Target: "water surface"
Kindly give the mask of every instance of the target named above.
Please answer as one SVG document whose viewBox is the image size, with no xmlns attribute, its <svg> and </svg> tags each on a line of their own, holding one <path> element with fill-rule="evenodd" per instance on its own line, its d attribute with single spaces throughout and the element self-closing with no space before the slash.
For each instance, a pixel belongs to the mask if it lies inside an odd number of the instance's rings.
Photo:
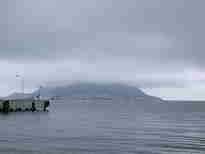
<svg viewBox="0 0 205 154">
<path fill-rule="evenodd" d="M 201 103 L 189 103 L 183 102 L 179 103 L 173 102 L 165 103 L 137 102 L 130 100 L 65 100 L 52 103 L 49 112 L 27 112 L 4 114 L 0 114 L 0 153 L 34 154 L 43 153 L 41 154 L 52 153 L 93 154 L 141 154 L 164 154 L 169 153 L 178 154 L 205 153 L 205 104 Z"/>
</svg>

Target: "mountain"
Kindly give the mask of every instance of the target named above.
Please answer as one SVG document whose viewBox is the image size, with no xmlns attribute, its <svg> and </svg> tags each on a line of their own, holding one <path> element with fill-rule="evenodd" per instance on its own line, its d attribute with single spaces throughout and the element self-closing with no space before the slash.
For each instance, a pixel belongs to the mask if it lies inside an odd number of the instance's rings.
<svg viewBox="0 0 205 154">
<path fill-rule="evenodd" d="M 139 100 L 145 100 L 143 99 L 150 100 L 154 100 L 161 101 L 161 99 L 156 97 L 150 96 L 146 94 L 138 88 L 134 86 L 129 86 L 129 85 L 113 83 L 107 84 L 87 83 L 77 83 L 68 86 L 60 87 L 50 87 L 42 88 L 38 90 L 33 93 L 33 96 L 36 96 L 40 94 L 42 97 L 59 98 L 85 98 L 99 98 L 104 99 L 123 98 L 131 98 Z"/>
<path fill-rule="evenodd" d="M 8 96 L 3 98 L 4 99 L 31 99 L 36 97 L 40 95 L 43 98 L 64 99 L 68 98 L 87 99 L 110 99 L 108 100 L 115 99 L 130 99 L 142 101 L 141 100 L 162 102 L 162 99 L 158 98 L 159 97 L 150 96 L 144 93 L 143 91 L 136 87 L 123 84 L 112 83 L 108 84 L 86 83 L 76 83 L 67 86 L 51 87 L 47 87 L 39 89 L 36 91 L 30 94 L 14 93 Z"/>
</svg>

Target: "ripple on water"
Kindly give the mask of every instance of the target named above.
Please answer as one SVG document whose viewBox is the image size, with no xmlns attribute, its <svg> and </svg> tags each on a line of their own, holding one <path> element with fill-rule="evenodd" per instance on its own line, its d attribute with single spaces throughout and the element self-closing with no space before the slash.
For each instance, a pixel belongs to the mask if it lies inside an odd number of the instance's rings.
<svg viewBox="0 0 205 154">
<path fill-rule="evenodd" d="M 69 103 L 65 102 L 57 103 L 52 105 L 49 113 L 18 113 L 7 115 L 0 115 L 0 122 L 1 126 L 0 133 L 0 153 L 68 153 L 83 154 L 94 153 L 105 154 L 109 153 L 114 154 L 130 154 L 134 153 L 145 154 L 156 154 L 177 153 L 181 154 L 198 153 L 205 153 L 205 125 L 204 121 L 205 117 L 205 104 L 182 103 L 180 104 L 174 103 L 160 104 L 144 102 L 145 103 L 130 103 L 122 102 L 118 103 L 114 102 L 94 104 L 94 102 L 81 103 L 69 100 Z"/>
</svg>

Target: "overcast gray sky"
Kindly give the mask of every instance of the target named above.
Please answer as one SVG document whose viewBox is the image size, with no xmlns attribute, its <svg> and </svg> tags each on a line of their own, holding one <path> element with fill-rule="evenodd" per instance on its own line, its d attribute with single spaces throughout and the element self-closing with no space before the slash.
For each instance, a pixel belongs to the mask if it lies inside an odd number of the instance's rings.
<svg viewBox="0 0 205 154">
<path fill-rule="evenodd" d="M 169 99 L 205 99 L 205 75 L 204 68 L 205 64 L 204 60 L 205 54 L 204 50 L 205 30 L 204 10 L 205 0 L 68 0 L 24 0 L 16 1 L 10 0 L 0 1 L 0 64 L 1 68 L 0 83 L 0 95 L 6 95 L 20 89 L 20 81 L 15 76 L 17 73 L 25 77 L 26 92 L 31 91 L 41 85 L 45 85 L 68 84 L 74 81 L 120 82 L 124 82 L 137 85 L 146 91 L 147 93 Z"/>
</svg>

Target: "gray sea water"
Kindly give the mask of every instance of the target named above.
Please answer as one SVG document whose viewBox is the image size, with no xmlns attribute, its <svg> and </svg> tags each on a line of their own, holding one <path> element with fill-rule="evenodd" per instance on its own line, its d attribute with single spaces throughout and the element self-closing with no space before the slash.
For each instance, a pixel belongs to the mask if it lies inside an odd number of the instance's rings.
<svg viewBox="0 0 205 154">
<path fill-rule="evenodd" d="M 205 153 L 205 103 L 189 103 L 185 102 L 179 103 L 172 102 L 166 103 L 138 102 L 127 100 L 65 100 L 52 103 L 48 112 L 27 112 L 4 114 L 0 114 L 0 153 L 19 154 L 44 154 L 48 153 L 95 154 L 166 154 L 194 154 Z"/>
</svg>

